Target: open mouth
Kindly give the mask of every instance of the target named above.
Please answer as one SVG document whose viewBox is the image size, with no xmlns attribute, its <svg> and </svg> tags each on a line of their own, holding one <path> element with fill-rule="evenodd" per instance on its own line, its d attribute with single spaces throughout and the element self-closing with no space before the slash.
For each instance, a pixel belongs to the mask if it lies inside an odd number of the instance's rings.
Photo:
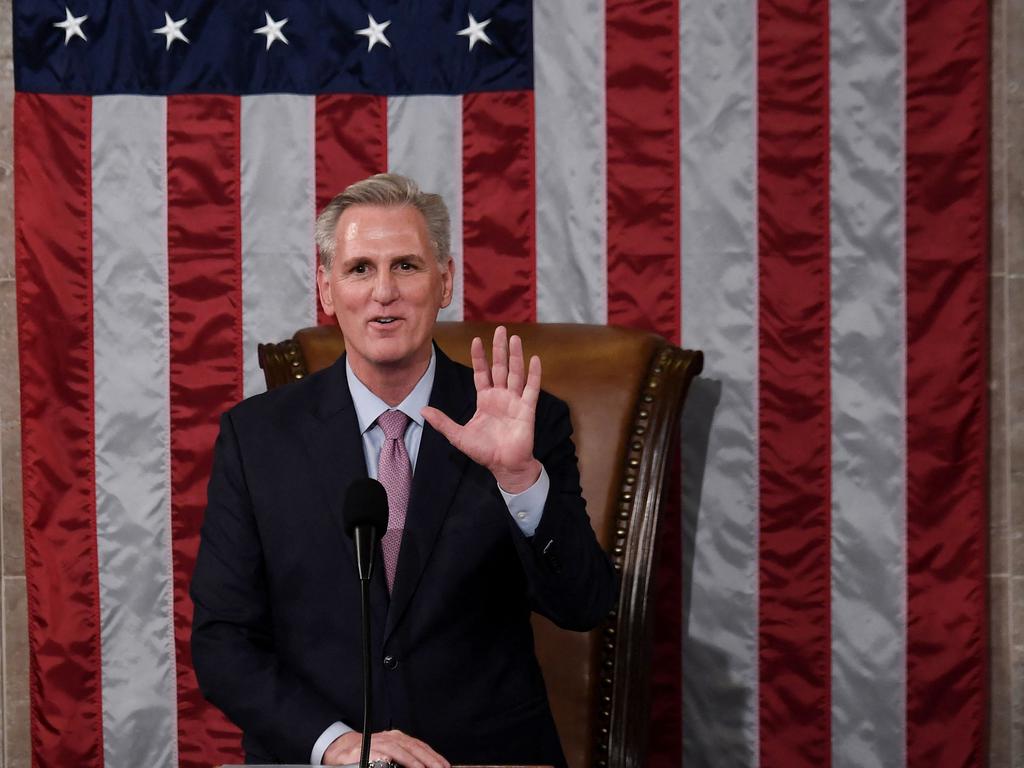
<svg viewBox="0 0 1024 768">
<path fill-rule="evenodd" d="M 396 322 L 399 318 L 391 316 L 383 316 L 372 319 L 372 323 L 379 325 L 388 325 Z"/>
</svg>

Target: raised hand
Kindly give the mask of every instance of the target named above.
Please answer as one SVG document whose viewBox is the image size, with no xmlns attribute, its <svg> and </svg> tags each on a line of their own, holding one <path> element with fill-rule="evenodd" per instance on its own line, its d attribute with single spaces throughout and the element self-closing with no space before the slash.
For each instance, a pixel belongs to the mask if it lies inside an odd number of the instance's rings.
<svg viewBox="0 0 1024 768">
<path fill-rule="evenodd" d="M 529 370 L 525 370 L 521 338 L 515 335 L 508 339 L 506 329 L 500 325 L 493 334 L 492 365 L 488 365 L 483 343 L 479 337 L 472 339 L 471 354 L 477 398 L 476 411 L 466 426 L 460 425 L 435 408 L 427 407 L 421 410 L 425 420 L 454 446 L 474 461 L 490 470 L 503 490 L 510 493 L 526 491 L 539 478 L 541 465 L 533 456 L 535 412 L 540 389 L 541 363 L 537 356 L 530 357 Z"/>
</svg>

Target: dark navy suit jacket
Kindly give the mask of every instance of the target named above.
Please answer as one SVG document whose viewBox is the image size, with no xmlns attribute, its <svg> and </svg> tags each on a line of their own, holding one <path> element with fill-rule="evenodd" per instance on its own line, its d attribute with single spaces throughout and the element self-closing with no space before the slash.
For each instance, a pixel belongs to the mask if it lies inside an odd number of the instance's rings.
<svg viewBox="0 0 1024 768">
<path fill-rule="evenodd" d="M 538 403 L 534 454 L 545 466 L 552 484 L 536 535 L 526 538 L 510 516 L 491 473 L 464 456 L 425 423 L 393 592 L 389 597 L 379 559 L 371 584 L 374 731 L 397 728 L 425 741 L 454 763 L 565 764 L 533 648 L 530 612 L 536 610 L 567 629 L 593 628 L 614 605 L 615 571 L 594 537 L 582 498 L 568 410 L 563 402 L 543 392 Z M 280 389 L 244 401 L 223 415 L 208 492 L 208 503 L 191 591 L 195 607 L 192 640 L 193 662 L 203 694 L 241 727 L 247 758 L 253 762 L 306 763 L 315 740 L 336 719 L 358 729 L 362 723 L 360 600 L 353 545 L 340 526 L 341 501 L 351 481 L 367 475 L 362 445 L 342 359 L 331 368 Z M 463 424 L 476 410 L 472 370 L 451 361 L 439 351 L 430 403 Z"/>
</svg>

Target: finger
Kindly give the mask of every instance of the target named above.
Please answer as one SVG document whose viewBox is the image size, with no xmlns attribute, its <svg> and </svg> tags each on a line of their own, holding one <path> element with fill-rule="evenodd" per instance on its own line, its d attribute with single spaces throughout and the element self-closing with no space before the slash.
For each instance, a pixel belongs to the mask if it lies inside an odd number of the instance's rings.
<svg viewBox="0 0 1024 768">
<path fill-rule="evenodd" d="M 508 381 L 508 389 L 518 395 L 522 395 L 524 383 L 524 364 L 522 340 L 518 335 L 513 335 L 509 340 Z"/>
<path fill-rule="evenodd" d="M 401 745 L 411 754 L 420 761 L 431 768 L 451 768 L 445 758 L 435 751 L 429 745 L 422 741 L 413 737 L 403 734 L 401 741 Z"/>
<path fill-rule="evenodd" d="M 431 406 L 427 406 L 421 409 L 421 414 L 430 426 L 445 437 L 449 442 L 458 447 L 457 442 L 463 427 L 454 421 L 441 411 Z"/>
<path fill-rule="evenodd" d="M 375 759 L 391 760 L 405 768 L 441 768 L 444 762 L 443 758 L 433 751 L 430 747 L 416 739 L 400 733 L 397 737 L 382 740 L 379 749 L 381 757 Z M 371 754 L 375 751 L 371 746 Z"/>
<path fill-rule="evenodd" d="M 371 744 L 370 757 L 374 760 L 391 760 L 405 768 L 451 768 L 449 762 L 425 743 L 398 730 L 375 733 Z"/>
<path fill-rule="evenodd" d="M 474 375 L 474 383 L 477 391 L 479 392 L 491 386 L 491 380 L 486 357 L 484 350 L 483 343 L 480 337 L 474 337 L 471 344 L 471 358 Z"/>
<path fill-rule="evenodd" d="M 542 371 L 540 358 L 536 356 L 532 356 L 530 360 L 528 376 L 526 384 L 523 393 L 523 402 L 535 411 L 539 395 Z"/>
<path fill-rule="evenodd" d="M 422 761 L 418 759 L 408 750 L 403 745 L 394 741 L 390 741 L 377 748 L 371 745 L 371 751 L 370 760 L 379 760 L 392 761 L 405 768 L 427 768 Z"/>
<path fill-rule="evenodd" d="M 493 339 L 492 352 L 492 382 L 494 387 L 499 388 L 505 388 L 507 385 L 508 369 L 508 351 L 507 332 L 504 326 L 498 326 L 495 330 Z"/>
</svg>

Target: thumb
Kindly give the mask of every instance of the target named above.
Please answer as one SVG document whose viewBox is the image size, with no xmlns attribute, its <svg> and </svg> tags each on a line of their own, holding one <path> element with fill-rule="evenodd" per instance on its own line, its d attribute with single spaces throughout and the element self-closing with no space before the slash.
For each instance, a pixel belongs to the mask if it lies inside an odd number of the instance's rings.
<svg viewBox="0 0 1024 768">
<path fill-rule="evenodd" d="M 427 406 L 421 409 L 421 414 L 430 426 L 440 433 L 454 445 L 457 439 L 458 433 L 461 429 L 460 425 L 438 409 L 430 406 Z"/>
</svg>

